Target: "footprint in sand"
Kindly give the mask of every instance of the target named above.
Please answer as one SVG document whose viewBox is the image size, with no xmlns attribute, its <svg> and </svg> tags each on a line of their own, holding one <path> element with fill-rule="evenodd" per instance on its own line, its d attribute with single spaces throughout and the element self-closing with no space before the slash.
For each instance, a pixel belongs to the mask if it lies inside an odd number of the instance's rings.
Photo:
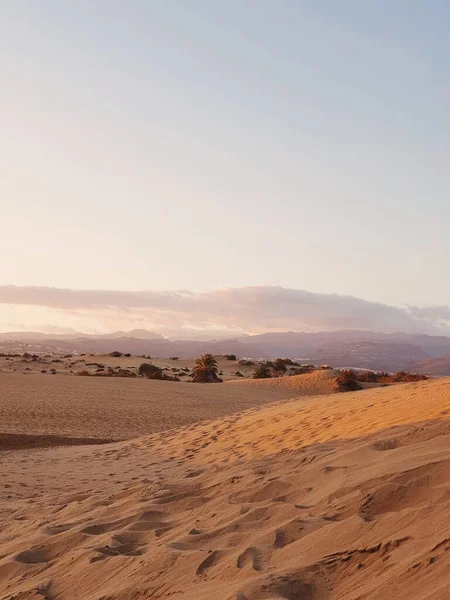
<svg viewBox="0 0 450 600">
<path fill-rule="evenodd" d="M 237 568 L 243 568 L 247 566 L 247 565 L 251 565 L 254 570 L 258 571 L 262 571 L 262 554 L 260 550 L 255 547 L 249 547 L 241 554 L 239 556 L 237 560 Z"/>
<path fill-rule="evenodd" d="M 208 569 L 212 567 L 218 563 L 223 554 L 221 551 L 214 550 L 202 561 L 196 571 L 196 575 L 204 575 Z"/>
<path fill-rule="evenodd" d="M 45 546 L 40 546 L 38 547 L 32 548 L 19 553 L 14 558 L 15 561 L 22 564 L 36 564 L 47 563 L 50 559 L 47 553 Z"/>
<path fill-rule="evenodd" d="M 101 555 L 114 557 L 115 556 L 137 556 L 141 555 L 145 552 L 146 548 L 146 544 L 130 543 L 125 543 L 123 544 L 119 543 L 111 546 L 107 545 L 94 549 Z M 90 562 L 94 562 L 93 559 L 99 560 L 99 557 L 93 557 Z"/>
</svg>

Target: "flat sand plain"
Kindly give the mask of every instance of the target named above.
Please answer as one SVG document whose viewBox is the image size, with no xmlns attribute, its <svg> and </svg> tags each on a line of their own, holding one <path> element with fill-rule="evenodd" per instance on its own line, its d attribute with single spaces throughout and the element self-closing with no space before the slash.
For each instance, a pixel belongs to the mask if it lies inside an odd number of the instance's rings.
<svg viewBox="0 0 450 600">
<path fill-rule="evenodd" d="M 318 371 L 311 374 L 280 379 L 278 384 L 269 382 L 262 386 L 256 380 L 242 380 L 228 381 L 221 384 L 199 384 L 141 379 L 55 375 L 43 375 L 39 373 L 24 374 L 0 372 L 0 434 L 17 434 L 33 436 L 43 436 L 56 435 L 66 437 L 105 440 L 117 440 L 126 439 L 221 416 L 277 400 L 317 393 L 333 392 L 333 371 Z"/>
</svg>

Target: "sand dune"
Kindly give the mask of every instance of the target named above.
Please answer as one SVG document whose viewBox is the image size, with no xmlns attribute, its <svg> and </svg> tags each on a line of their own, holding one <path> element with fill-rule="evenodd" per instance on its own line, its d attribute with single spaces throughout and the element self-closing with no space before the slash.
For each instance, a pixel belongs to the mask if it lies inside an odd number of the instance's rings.
<svg viewBox="0 0 450 600">
<path fill-rule="evenodd" d="M 277 400 L 317 393 L 327 393 L 333 386 L 331 371 L 319 371 L 311 374 L 264 381 L 248 380 L 228 381 L 219 385 L 204 385 L 139 379 L 54 376 L 31 374 L 24 376 L 13 373 L 0 373 L 0 420 L 2 433 L 30 435 L 56 435 L 70 437 L 120 440 L 217 417 Z"/>
<path fill-rule="evenodd" d="M 421 600 L 450 598 L 449 558 L 450 554 L 450 419 L 450 380 L 445 379 L 351 393 L 301 398 L 277 402 L 213 420 L 114 444 L 0 453 L 2 484 L 0 491 L 0 598 L 7 600 L 129 600 L 141 598 L 252 600 L 380 600 L 389 597 Z M 270 389 L 245 382 L 239 388 Z"/>
<path fill-rule="evenodd" d="M 239 386 L 244 390 L 251 388 L 262 388 L 273 394 L 273 392 L 287 392 L 286 397 L 295 397 L 317 395 L 322 395 L 336 392 L 335 380 L 337 375 L 336 371 L 332 369 L 316 370 L 306 374 L 293 376 L 267 379 L 256 379 L 236 380 L 228 382 L 228 385 L 235 386 Z"/>
</svg>

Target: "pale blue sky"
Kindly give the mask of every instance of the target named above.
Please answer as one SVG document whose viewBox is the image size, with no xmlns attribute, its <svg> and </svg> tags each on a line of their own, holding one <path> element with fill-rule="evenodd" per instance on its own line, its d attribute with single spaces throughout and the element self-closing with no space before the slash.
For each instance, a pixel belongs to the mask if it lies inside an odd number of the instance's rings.
<svg viewBox="0 0 450 600">
<path fill-rule="evenodd" d="M 450 3 L 446 1 L 292 0 L 184 0 L 3 0 L 0 4 L 1 135 L 0 140 L 0 196 L 2 215 L 0 284 L 34 285 L 91 289 L 187 289 L 197 291 L 225 286 L 276 285 L 319 292 L 336 292 L 392 304 L 447 305 L 450 295 L 449 261 L 450 253 Z"/>
</svg>

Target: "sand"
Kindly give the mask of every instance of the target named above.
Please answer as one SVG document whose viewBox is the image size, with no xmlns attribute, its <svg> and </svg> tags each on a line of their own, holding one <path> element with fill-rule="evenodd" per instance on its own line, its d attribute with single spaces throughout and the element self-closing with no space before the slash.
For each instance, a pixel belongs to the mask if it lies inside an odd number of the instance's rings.
<svg viewBox="0 0 450 600">
<path fill-rule="evenodd" d="M 291 397 L 296 382 L 232 382 L 220 386 L 229 394 L 285 395 L 276 401 L 198 423 L 106 445 L 8 451 L 0 453 L 0 599 L 5 600 L 120 600 L 170 598 L 174 600 L 275 600 L 314 600 L 449 599 L 450 516 L 450 378 L 342 394 Z"/>
<path fill-rule="evenodd" d="M 238 380 L 215 384 L 199 384 L 141 379 L 98 377 L 86 377 L 32 374 L 22 375 L 14 373 L 0 372 L 0 432 L 27 435 L 53 435 L 104 440 L 118 440 L 131 438 L 225 415 L 276 400 L 308 395 L 313 391 L 332 392 L 334 386 L 333 371 L 319 371 L 307 375 L 288 377 L 274 381 Z"/>
</svg>

